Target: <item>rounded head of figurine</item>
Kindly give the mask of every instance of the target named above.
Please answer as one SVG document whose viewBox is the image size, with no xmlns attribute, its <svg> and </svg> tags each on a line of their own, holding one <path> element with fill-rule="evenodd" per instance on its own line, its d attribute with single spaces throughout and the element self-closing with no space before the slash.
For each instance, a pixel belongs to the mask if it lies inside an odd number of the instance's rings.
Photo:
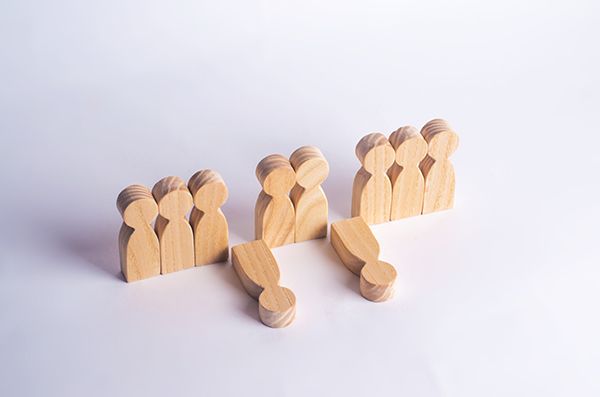
<svg viewBox="0 0 600 397">
<path fill-rule="evenodd" d="M 356 147 L 356 155 L 361 162 L 365 170 L 371 174 L 378 172 L 382 172 L 385 173 L 391 167 L 395 160 L 395 153 L 394 149 L 386 137 L 380 133 L 371 133 L 360 140 Z"/>
<path fill-rule="evenodd" d="M 202 211 L 213 210 L 222 206 L 226 201 L 228 197 L 228 189 L 221 176 L 216 172 L 212 170 L 201 170 L 194 174 L 190 179 L 188 183 L 188 187 L 193 197 L 195 207 Z"/>
<path fill-rule="evenodd" d="M 329 165 L 319 149 L 313 146 L 303 146 L 292 153 L 290 157 L 290 162 L 296 173 L 296 183 L 306 189 L 315 187 L 323 183 L 329 174 Z"/>
<path fill-rule="evenodd" d="M 256 171 L 257 177 L 263 188 L 264 192 L 271 196 L 287 195 L 296 182 L 296 175 L 288 159 L 281 155 L 275 154 L 266 157 L 258 163 Z"/>
</svg>

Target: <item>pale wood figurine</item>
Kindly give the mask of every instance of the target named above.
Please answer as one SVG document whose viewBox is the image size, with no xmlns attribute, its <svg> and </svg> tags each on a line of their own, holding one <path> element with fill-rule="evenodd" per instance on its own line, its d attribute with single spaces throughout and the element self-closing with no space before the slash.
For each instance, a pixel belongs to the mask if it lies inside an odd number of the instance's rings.
<svg viewBox="0 0 600 397">
<path fill-rule="evenodd" d="M 326 196 L 321 186 L 329 174 L 329 167 L 328 163 L 319 149 L 312 146 L 304 146 L 291 153 L 290 162 L 296 173 L 296 184 L 289 195 L 295 207 L 295 242 L 321 238 L 326 237 L 328 221 L 328 204 Z"/>
<path fill-rule="evenodd" d="M 141 185 L 131 185 L 124 189 L 117 198 L 117 207 L 123 218 L 123 222 L 119 235 L 119 248 L 121 269 L 126 281 L 130 282 L 160 275 L 160 257 L 159 240 L 151 225 L 158 213 L 158 207 L 149 189 Z"/>
<path fill-rule="evenodd" d="M 352 272 L 360 277 L 360 291 L 362 296 L 367 299 L 376 302 L 388 300 L 393 296 L 393 286 L 397 274 L 395 269 L 391 264 L 378 260 L 380 249 L 379 244 L 362 217 L 357 217 L 333 223 L 331 229 L 331 244 L 345 266 Z"/>
<path fill-rule="evenodd" d="M 388 172 L 392 186 L 392 194 L 390 220 L 395 220 L 408 217 L 422 214 L 425 185 L 424 178 L 419 165 L 427 153 L 427 143 L 423 137 L 415 127 L 410 126 L 406 126 L 398 129 L 390 135 L 389 141 L 395 150 L 395 162 Z"/>
<path fill-rule="evenodd" d="M 194 205 L 190 217 L 190 221 L 194 236 L 195 262 L 196 266 L 227 261 L 228 257 L 228 226 L 227 221 L 220 207 L 224 204 L 228 196 L 228 190 L 222 178 L 217 172 L 210 170 L 201 170 L 194 174 L 188 182 L 188 187 L 193 197 Z"/>
<path fill-rule="evenodd" d="M 268 247 L 276 247 L 294 242 L 295 214 L 293 203 L 288 195 L 296 180 L 296 175 L 288 159 L 278 154 L 274 154 L 266 157 L 257 164 L 256 175 L 263 189 L 260 193 L 255 206 L 255 238 L 264 240 Z"/>
<path fill-rule="evenodd" d="M 263 240 L 257 240 L 232 247 L 232 262 L 235 270 L 243 286 L 250 296 L 258 300 L 259 308 L 259 317 L 264 324 L 273 328 L 280 328 L 289 325 L 295 318 L 296 297 L 292 291 L 278 285 L 280 276 L 279 268 L 269 248 Z"/>
<path fill-rule="evenodd" d="M 180 177 L 170 176 L 162 179 L 155 184 L 152 191 L 153 196 L 158 204 L 159 214 L 155 224 L 155 228 L 160 242 L 161 268 L 161 273 L 164 274 L 192 267 L 194 266 L 194 242 L 192 229 L 186 217 L 193 205 L 193 199 L 185 183 Z"/>
<path fill-rule="evenodd" d="M 372 133 L 362 138 L 356 146 L 356 155 L 363 165 L 357 173 L 354 180 L 352 195 L 352 217 L 361 216 L 367 224 L 375 224 L 390 221 L 392 188 L 390 180 L 387 174 L 388 170 L 394 162 L 395 154 L 393 147 L 385 136 L 379 133 Z"/>
<path fill-rule="evenodd" d="M 452 208 L 454 204 L 455 184 L 455 175 L 453 166 L 449 159 L 458 147 L 458 136 L 452 129 L 446 120 L 439 119 L 434 119 L 425 124 L 421 131 L 422 135 L 428 144 L 428 153 L 424 160 L 420 163 L 420 168 L 423 173 L 425 180 L 424 204 L 422 213 L 424 214 Z"/>
</svg>

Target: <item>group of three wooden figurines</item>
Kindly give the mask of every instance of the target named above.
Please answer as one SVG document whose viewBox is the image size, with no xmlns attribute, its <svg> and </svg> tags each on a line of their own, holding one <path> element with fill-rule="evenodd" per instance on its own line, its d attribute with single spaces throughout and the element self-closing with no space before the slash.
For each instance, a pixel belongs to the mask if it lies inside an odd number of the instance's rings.
<svg viewBox="0 0 600 397">
<path fill-rule="evenodd" d="M 362 164 L 354 180 L 352 196 L 352 218 L 331 224 L 331 244 L 343 263 L 360 278 L 360 291 L 365 298 L 374 301 L 384 301 L 392 296 L 396 272 L 392 265 L 379 260 L 379 246 L 368 225 L 451 208 L 454 201 L 455 175 L 449 157 L 457 148 L 458 138 L 447 122 L 441 119 L 433 119 L 420 130 L 409 126 L 400 128 L 387 137 L 379 133 L 372 133 L 362 138 L 356 146 L 356 154 Z M 201 265 L 227 261 L 229 252 L 227 220 L 220 208 L 228 198 L 227 187 L 219 174 L 211 170 L 202 170 L 193 175 L 187 184 L 179 177 L 166 177 L 157 182 L 151 191 L 143 185 L 130 185 L 118 195 L 117 206 L 123 217 L 119 238 L 121 268 L 126 281 L 133 281 Z M 328 225 L 328 202 L 321 185 L 329 174 L 329 165 L 319 148 L 305 145 L 293 152 L 289 159 L 277 154 L 267 156 L 257 164 L 256 175 L 262 187 L 255 206 L 255 240 L 232 248 L 233 267 L 247 292 L 259 302 L 259 318 L 270 327 L 282 327 L 291 323 L 295 315 L 295 297 L 292 291 L 279 285 L 279 268 L 269 248 L 285 244 L 326 237 Z"/>
</svg>

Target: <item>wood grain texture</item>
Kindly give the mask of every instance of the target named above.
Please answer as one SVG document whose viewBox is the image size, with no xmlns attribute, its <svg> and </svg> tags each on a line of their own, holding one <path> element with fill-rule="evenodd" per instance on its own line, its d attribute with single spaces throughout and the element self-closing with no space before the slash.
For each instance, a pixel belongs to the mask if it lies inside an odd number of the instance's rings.
<svg viewBox="0 0 600 397">
<path fill-rule="evenodd" d="M 170 176 L 162 179 L 154 185 L 152 193 L 158 205 L 159 215 L 155 224 L 155 229 L 160 242 L 161 266 L 161 273 L 165 274 L 194 266 L 194 242 L 192 229 L 186 217 L 193 205 L 193 199 L 185 183 L 180 177 Z"/>
<path fill-rule="evenodd" d="M 395 220 L 408 217 L 422 214 L 425 187 L 425 183 L 423 175 L 419 167 L 421 162 L 427 154 L 427 143 L 417 129 L 411 126 L 406 126 L 400 128 L 391 134 L 389 140 L 396 153 L 395 158 L 395 162 L 388 171 L 392 186 L 392 194 L 390 220 Z"/>
<path fill-rule="evenodd" d="M 361 138 L 356 147 L 356 154 L 362 165 L 355 177 L 352 194 L 352 206 L 351 213 L 353 217 L 360 216 L 369 224 L 375 224 L 390 221 L 392 187 L 387 172 L 394 162 L 395 158 L 395 152 L 388 140 L 383 134 L 373 133 Z"/>
<path fill-rule="evenodd" d="M 455 184 L 455 174 L 453 166 L 449 158 L 456 150 L 458 146 L 458 136 L 449 125 L 447 121 L 440 119 L 434 119 L 425 124 L 421 131 L 422 135 L 428 144 L 428 154 L 419 166 L 425 178 L 425 190 L 424 197 L 423 214 L 452 208 L 454 206 Z"/>
<path fill-rule="evenodd" d="M 393 296 L 393 288 L 397 273 L 394 267 L 388 263 L 378 260 L 380 248 L 375 237 L 362 217 L 357 217 L 333 223 L 331 229 L 331 244 L 341 260 L 347 268 L 360 277 L 360 291 L 362 296 L 367 299 L 376 302 L 388 300 Z"/>
<path fill-rule="evenodd" d="M 289 325 L 295 319 L 296 298 L 292 291 L 284 287 L 279 286 L 279 268 L 269 248 L 263 240 L 257 240 L 232 247 L 232 260 L 233 266 L 242 284 L 249 295 L 258 300 L 259 308 L 259 317 L 264 324 L 273 328 L 280 328 Z"/>
<path fill-rule="evenodd" d="M 194 205 L 190 217 L 190 221 L 194 236 L 195 262 L 196 266 L 227 261 L 229 248 L 228 229 L 227 221 L 220 207 L 225 203 L 228 197 L 228 189 L 221 176 L 213 170 L 200 170 L 191 177 L 188 183 L 188 187 L 193 197 Z"/>
<path fill-rule="evenodd" d="M 296 181 L 296 175 L 288 159 L 278 154 L 274 154 L 266 157 L 257 164 L 256 175 L 263 189 L 258 196 L 255 208 L 255 239 L 264 240 L 268 247 L 275 247 L 295 242 L 295 210 L 289 194 Z"/>
<path fill-rule="evenodd" d="M 118 238 L 121 269 L 126 281 L 130 282 L 160 275 L 160 251 L 158 238 L 151 225 L 158 213 L 158 207 L 151 193 L 147 187 L 140 185 L 132 185 L 125 188 L 117 197 L 117 207 L 122 216 L 123 221 Z"/>
<path fill-rule="evenodd" d="M 329 174 L 329 164 L 319 149 L 313 146 L 303 146 L 293 152 L 290 158 L 290 162 L 296 174 L 296 183 L 291 192 L 290 197 L 295 209 L 295 242 L 298 242 L 326 237 L 328 222 L 328 205 L 327 198 L 321 186 Z"/>
</svg>

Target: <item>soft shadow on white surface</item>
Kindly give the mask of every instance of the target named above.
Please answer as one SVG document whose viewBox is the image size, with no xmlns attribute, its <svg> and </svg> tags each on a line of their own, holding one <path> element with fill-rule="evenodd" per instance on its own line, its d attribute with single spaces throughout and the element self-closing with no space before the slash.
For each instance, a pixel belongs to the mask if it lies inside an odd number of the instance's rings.
<svg viewBox="0 0 600 397">
<path fill-rule="evenodd" d="M 599 9 L 598 2 L 459 2 L 403 1 L 286 3 L 243 1 L 147 2 L 136 0 L 93 2 L 8 0 L 0 4 L 0 114 L 3 224 L 0 257 L 0 394 L 9 396 L 322 395 L 491 396 L 597 396 L 600 353 L 597 304 L 600 300 L 597 240 L 600 211 L 597 180 L 599 135 L 594 129 L 600 96 Z M 116 240 L 121 220 L 114 203 L 119 191 L 131 183 L 151 186 L 162 177 L 176 174 L 187 180 L 197 169 L 212 168 L 222 174 L 231 194 L 223 210 L 229 221 L 232 245 L 252 239 L 254 204 L 260 188 L 254 172 L 258 160 L 271 153 L 289 154 L 300 145 L 318 145 L 330 162 L 330 176 L 323 186 L 330 203 L 330 222 L 349 217 L 353 177 L 360 165 L 353 150 L 360 136 L 375 131 L 387 134 L 406 123 L 420 127 L 435 116 L 448 119 L 460 136 L 460 147 L 452 158 L 458 180 L 455 210 L 371 227 L 381 245 L 381 257 L 399 270 L 395 299 L 377 305 L 360 297 L 357 278 L 342 265 L 326 239 L 273 249 L 281 269 L 281 284 L 293 290 L 298 300 L 297 319 L 288 329 L 273 330 L 259 323 L 257 303 L 245 293 L 230 264 L 205 266 L 129 284 L 120 277 Z"/>
</svg>

